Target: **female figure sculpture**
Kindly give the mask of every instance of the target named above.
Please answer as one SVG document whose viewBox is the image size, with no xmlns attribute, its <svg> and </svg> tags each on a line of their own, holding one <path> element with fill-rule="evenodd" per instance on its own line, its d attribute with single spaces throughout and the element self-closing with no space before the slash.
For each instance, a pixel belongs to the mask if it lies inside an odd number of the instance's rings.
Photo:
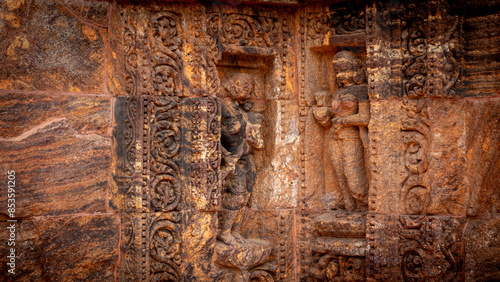
<svg viewBox="0 0 500 282">
<path fill-rule="evenodd" d="M 331 162 L 336 174 L 343 197 L 343 204 L 347 210 L 366 210 L 367 203 L 368 181 L 365 164 L 363 140 L 367 140 L 367 127 L 370 117 L 370 107 L 367 94 L 367 89 L 363 67 L 360 59 L 351 51 L 341 51 L 333 57 L 333 64 L 339 88 L 334 93 L 331 110 L 325 110 L 325 106 L 313 108 L 313 113 L 318 122 L 325 127 L 330 127 L 330 137 L 329 150 Z M 324 99 L 325 92 L 317 92 L 316 99 Z"/>
<path fill-rule="evenodd" d="M 252 192 L 256 171 L 253 159 L 250 154 L 252 149 L 262 149 L 263 143 L 260 132 L 261 124 L 263 120 L 263 116 L 257 113 L 250 112 L 252 105 L 249 101 L 254 91 L 255 85 L 254 77 L 244 73 L 237 73 L 223 86 L 227 97 L 222 100 L 221 123 L 221 137 L 222 153 L 221 178 L 223 182 L 222 187 L 222 204 L 225 210 L 221 214 L 220 218 L 221 222 L 218 236 L 218 240 L 230 245 L 234 245 L 245 240 L 234 230 L 238 228 L 234 224 L 240 210 L 246 205 Z"/>
</svg>

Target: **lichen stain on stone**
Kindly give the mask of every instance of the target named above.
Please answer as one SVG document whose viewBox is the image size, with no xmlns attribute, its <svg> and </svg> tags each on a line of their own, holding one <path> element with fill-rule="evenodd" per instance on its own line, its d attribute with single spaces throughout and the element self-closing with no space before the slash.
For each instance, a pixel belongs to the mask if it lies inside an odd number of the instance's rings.
<svg viewBox="0 0 500 282">
<path fill-rule="evenodd" d="M 6 53 L 8 57 L 14 57 L 16 54 L 16 49 L 21 49 L 25 50 L 29 48 L 31 46 L 29 42 L 26 38 L 25 35 L 18 35 L 9 46 L 7 49 Z"/>
<path fill-rule="evenodd" d="M 83 25 L 81 29 L 82 29 L 82 32 L 89 41 L 92 42 L 98 39 L 99 37 L 99 36 L 96 30 L 92 28 L 85 25 Z"/>
</svg>

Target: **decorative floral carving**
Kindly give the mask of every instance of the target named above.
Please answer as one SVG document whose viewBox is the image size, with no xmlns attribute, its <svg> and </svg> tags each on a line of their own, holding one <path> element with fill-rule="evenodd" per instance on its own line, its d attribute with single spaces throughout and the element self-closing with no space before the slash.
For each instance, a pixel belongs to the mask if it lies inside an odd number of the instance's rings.
<svg viewBox="0 0 500 282">
<path fill-rule="evenodd" d="M 153 83 L 156 95 L 171 96 L 180 96 L 182 92 L 181 73 L 181 69 L 182 61 L 180 53 L 180 48 L 182 41 L 178 31 L 179 20 L 176 14 L 169 12 L 162 12 L 156 14 L 151 17 L 153 48 L 153 53 L 155 61 L 155 65 L 153 68 L 154 81 Z"/>
<path fill-rule="evenodd" d="M 399 249 L 401 256 L 401 265 L 404 281 L 427 281 L 436 279 L 440 281 L 453 281 L 455 278 L 459 269 L 459 263 L 454 254 L 457 245 L 460 241 L 461 231 L 461 224 L 458 219 L 450 218 L 441 218 L 423 217 L 413 218 L 409 216 L 402 216 L 400 219 L 400 235 L 402 242 Z"/>
<path fill-rule="evenodd" d="M 175 215 L 169 217 L 161 216 L 152 223 L 149 234 L 149 255 L 152 260 L 151 263 L 151 272 L 150 281 L 180 281 L 181 249 L 181 242 L 179 225 L 180 217 Z"/>
<path fill-rule="evenodd" d="M 180 198 L 179 167 L 177 163 L 181 140 L 181 134 L 179 126 L 180 116 L 177 99 L 166 97 L 157 97 L 152 100 L 153 111 L 154 115 L 151 127 L 151 154 L 153 157 L 153 161 L 151 165 L 153 177 L 151 184 L 151 206 L 154 211 L 169 211 L 175 209 L 179 202 Z"/>
<path fill-rule="evenodd" d="M 403 30 L 401 34 L 404 51 L 404 65 L 403 69 L 405 77 L 405 92 L 408 97 L 413 98 L 417 98 L 425 96 L 455 96 L 454 88 L 459 76 L 459 72 L 458 55 L 460 47 L 459 27 L 460 23 L 458 16 L 454 16 L 446 14 L 447 6 L 446 1 L 438 1 L 420 2 L 412 1 L 404 6 L 402 21 Z"/>
<path fill-rule="evenodd" d="M 330 20 L 336 34 L 348 34 L 352 33 L 365 32 L 365 13 L 364 9 L 355 10 L 341 9 L 331 11 Z"/>
<path fill-rule="evenodd" d="M 209 14 L 209 23 L 207 29 L 209 35 L 224 44 L 239 46 L 248 46 L 264 48 L 275 48 L 280 45 L 281 31 L 279 22 L 274 18 L 267 17 L 233 13 L 227 13 L 223 14 L 215 13 Z"/>
<path fill-rule="evenodd" d="M 422 181 L 421 175 L 427 172 L 429 161 L 429 138 L 430 131 L 428 121 L 428 117 L 426 101 L 422 100 L 409 99 L 403 101 L 403 108 L 407 114 L 402 121 L 402 136 L 405 147 L 404 156 L 404 161 L 407 172 L 407 176 L 403 182 L 402 191 L 402 199 L 406 212 L 410 214 L 425 214 L 429 201 L 429 192 L 427 187 Z"/>
<path fill-rule="evenodd" d="M 207 188 L 208 198 L 210 199 L 210 203 L 214 208 L 218 208 L 220 204 L 220 199 L 221 193 L 220 189 L 221 185 L 218 173 L 220 168 L 221 160 L 220 156 L 221 152 L 220 135 L 221 135 L 220 120 L 220 103 L 217 98 L 207 98 L 207 112 L 208 116 L 207 123 L 207 158 L 208 162 L 207 173 Z"/>
<path fill-rule="evenodd" d="M 307 35 L 308 45 L 322 45 L 323 38 L 328 32 L 332 31 L 329 17 L 327 13 L 309 13 L 306 19 Z"/>
</svg>

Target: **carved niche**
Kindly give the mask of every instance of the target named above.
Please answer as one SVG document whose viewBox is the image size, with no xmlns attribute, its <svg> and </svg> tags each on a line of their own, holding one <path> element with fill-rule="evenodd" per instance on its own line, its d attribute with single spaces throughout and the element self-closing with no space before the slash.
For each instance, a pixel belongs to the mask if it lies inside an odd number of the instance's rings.
<svg viewBox="0 0 500 282">
<path fill-rule="evenodd" d="M 301 265 L 300 279 L 307 281 L 364 281 L 366 277 L 366 264 L 365 253 L 367 248 L 366 231 L 366 215 L 368 207 L 369 174 L 368 163 L 368 125 L 370 118 L 370 105 L 368 94 L 364 60 L 366 56 L 365 45 L 365 10 L 364 6 L 344 8 L 331 5 L 322 14 L 305 8 L 301 15 L 300 62 L 299 95 L 301 107 L 301 129 L 308 138 L 301 143 L 304 155 L 303 188 L 300 195 L 301 215 L 299 229 L 299 258 Z"/>
</svg>

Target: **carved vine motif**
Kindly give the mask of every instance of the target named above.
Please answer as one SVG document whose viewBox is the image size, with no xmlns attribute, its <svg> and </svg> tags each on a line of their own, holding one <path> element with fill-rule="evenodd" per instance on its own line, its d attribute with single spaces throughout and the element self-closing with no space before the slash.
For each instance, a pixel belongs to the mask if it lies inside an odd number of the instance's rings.
<svg viewBox="0 0 500 282">
<path fill-rule="evenodd" d="M 150 276 L 151 281 L 180 281 L 181 251 L 181 245 L 180 230 L 179 226 L 180 218 L 180 214 L 173 214 L 170 216 L 161 216 L 154 221 L 150 227 L 149 244 L 149 255 L 151 259 Z"/>
<path fill-rule="evenodd" d="M 181 73 L 180 67 L 182 63 L 180 52 L 180 47 L 182 43 L 178 30 L 179 20 L 177 15 L 171 12 L 163 12 L 153 15 L 151 18 L 153 46 L 153 56 L 155 63 L 153 67 L 154 72 L 154 87 L 156 95 L 167 96 L 180 96 L 182 92 Z"/>
<path fill-rule="evenodd" d="M 124 130 L 126 151 L 125 157 L 126 157 L 124 173 L 125 173 L 125 185 L 123 193 L 126 201 L 125 205 L 127 208 L 131 208 L 135 207 L 134 201 L 138 194 L 136 182 L 134 178 L 135 176 L 135 165 L 137 157 L 136 138 L 136 121 L 140 117 L 139 113 L 140 106 L 139 101 L 133 97 L 129 97 L 127 100 L 127 115 L 125 123 L 125 132 Z"/>
<path fill-rule="evenodd" d="M 331 10 L 330 21 L 332 26 L 335 34 L 343 34 L 358 33 L 365 32 L 365 10 L 355 10 L 341 9 Z"/>
<path fill-rule="evenodd" d="M 280 45 L 280 24 L 276 19 L 268 17 L 231 13 L 223 14 L 215 13 L 211 13 L 208 18 L 209 25 L 208 28 L 208 32 L 211 37 L 216 38 L 221 41 L 222 44 L 241 46 L 249 46 L 265 48 L 275 48 Z"/>
<path fill-rule="evenodd" d="M 401 34 L 404 50 L 403 69 L 405 78 L 404 85 L 406 95 L 411 98 L 418 98 L 426 96 L 454 96 L 455 92 L 454 88 L 459 76 L 458 52 L 460 48 L 459 29 L 459 17 L 446 14 L 447 5 L 445 1 L 439 1 L 417 2 L 413 1 L 403 7 L 403 15 L 401 24 L 403 30 Z"/>
<path fill-rule="evenodd" d="M 403 108 L 407 114 L 402 121 L 402 136 L 405 147 L 404 156 L 404 161 L 407 172 L 407 176 L 404 181 L 402 187 L 402 199 L 405 210 L 408 214 L 425 214 L 429 203 L 429 189 L 422 181 L 422 175 L 427 172 L 429 161 L 429 139 L 430 129 L 429 127 L 426 100 L 420 100 L 410 99 L 403 101 Z"/>
<path fill-rule="evenodd" d="M 139 227 L 135 226 L 135 225 L 133 220 L 131 216 L 125 213 L 121 220 L 122 224 L 122 240 L 121 251 L 123 259 L 124 267 L 123 271 L 124 271 L 125 276 L 133 280 L 141 280 L 137 276 L 140 272 L 140 266 L 134 261 L 141 256 L 138 251 L 134 246 L 136 234 L 135 231 Z"/>
<path fill-rule="evenodd" d="M 306 21 L 307 35 L 307 39 L 308 45 L 321 45 L 325 35 L 329 32 L 332 31 L 330 21 L 329 15 L 326 13 L 309 13 L 305 19 Z"/>
<path fill-rule="evenodd" d="M 221 162 L 220 156 L 221 148 L 220 140 L 221 130 L 220 126 L 221 110 L 219 101 L 215 98 L 207 98 L 207 112 L 208 116 L 207 123 L 207 148 L 208 152 L 207 157 L 208 162 L 207 173 L 207 198 L 210 199 L 210 203 L 214 208 L 218 208 L 220 205 L 221 190 L 220 192 L 220 181 L 218 173 L 220 168 Z"/>
<path fill-rule="evenodd" d="M 137 70 L 138 64 L 138 57 L 137 52 L 135 47 L 136 41 L 136 33 L 134 29 L 129 25 L 125 24 L 123 35 L 123 42 L 125 58 L 125 91 L 130 95 L 134 95 L 136 91 L 136 80 L 135 75 Z"/>
<path fill-rule="evenodd" d="M 125 70 L 125 90 L 127 94 L 132 95 L 181 96 L 182 90 L 182 61 L 180 51 L 182 45 L 182 41 L 179 32 L 179 18 L 175 13 L 169 12 L 161 12 L 155 14 L 150 17 L 149 22 L 140 22 L 141 18 L 135 18 L 131 15 L 123 15 L 124 26 L 122 35 L 123 49 L 125 56 L 124 60 Z"/>
<path fill-rule="evenodd" d="M 180 201 L 180 174 L 178 161 L 181 142 L 181 134 L 179 126 L 180 118 L 180 111 L 178 108 L 178 99 L 167 97 L 157 97 L 152 99 L 152 111 L 154 114 L 150 132 L 151 140 L 151 180 L 150 201 L 151 209 L 155 211 L 162 211 L 167 212 L 175 209 Z"/>
<path fill-rule="evenodd" d="M 404 281 L 427 281 L 436 279 L 440 281 L 453 281 L 457 275 L 457 271 L 459 271 L 459 262 L 453 253 L 453 250 L 460 241 L 460 223 L 457 219 L 451 218 L 444 219 L 427 217 L 413 218 L 409 216 L 402 216 L 400 219 L 400 236 L 402 243 L 400 244 L 399 251 L 402 258 L 401 267 Z"/>
</svg>

